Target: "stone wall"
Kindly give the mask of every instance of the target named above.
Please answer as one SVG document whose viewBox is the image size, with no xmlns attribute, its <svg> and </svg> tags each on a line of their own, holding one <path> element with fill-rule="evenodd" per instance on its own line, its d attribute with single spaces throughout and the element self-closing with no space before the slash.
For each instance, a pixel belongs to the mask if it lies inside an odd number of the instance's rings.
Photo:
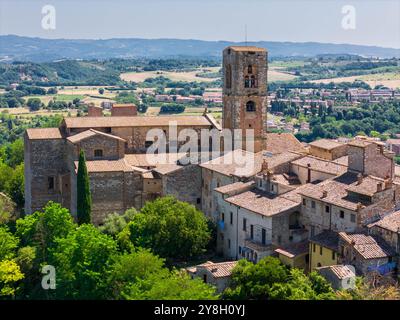
<svg viewBox="0 0 400 320">
<path fill-rule="evenodd" d="M 171 195 L 178 199 L 178 200 L 187 202 L 193 205 L 198 209 L 201 209 L 201 168 L 197 165 L 188 165 L 184 166 L 180 169 L 162 176 L 162 196 Z"/>
<path fill-rule="evenodd" d="M 64 140 L 60 139 L 36 140 L 29 140 L 25 135 L 24 144 L 25 182 L 25 193 L 26 197 L 25 208 L 25 213 L 30 214 L 37 210 L 41 210 L 49 201 L 61 202 L 61 181 L 60 177 L 68 172 L 66 162 L 66 145 Z"/>
<path fill-rule="evenodd" d="M 246 129 L 254 130 L 254 151 L 258 152 L 265 149 L 263 137 L 266 133 L 266 120 L 267 114 L 266 110 L 267 100 L 267 51 L 237 51 L 229 47 L 223 51 L 223 69 L 224 75 L 223 98 L 223 128 L 232 129 L 242 129 L 244 138 Z M 246 77 L 251 76 L 255 77 L 256 85 L 253 87 L 245 87 Z M 255 107 L 254 111 L 245 110 L 248 102 L 254 103 Z M 253 69 L 249 74 L 249 68 Z M 244 142 L 242 147 L 245 148 Z"/>
</svg>

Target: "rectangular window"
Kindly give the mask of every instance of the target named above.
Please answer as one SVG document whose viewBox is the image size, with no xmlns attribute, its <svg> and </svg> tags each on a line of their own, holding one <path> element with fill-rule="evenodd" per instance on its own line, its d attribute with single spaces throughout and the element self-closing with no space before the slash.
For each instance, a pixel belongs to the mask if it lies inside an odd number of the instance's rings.
<svg viewBox="0 0 400 320">
<path fill-rule="evenodd" d="M 356 218 L 355 214 L 351 214 L 350 217 L 351 222 L 354 222 L 352 223 L 356 222 Z"/>
<path fill-rule="evenodd" d="M 48 177 L 48 190 L 54 190 L 54 177 Z"/>
<path fill-rule="evenodd" d="M 246 218 L 243 218 L 243 231 L 246 231 L 247 230 L 247 226 L 246 225 L 247 221 Z"/>
<path fill-rule="evenodd" d="M 316 245 L 317 244 L 313 243 L 313 252 L 316 252 Z"/>
<path fill-rule="evenodd" d="M 314 210 L 316 206 L 315 201 L 313 201 L 311 202 L 311 206 Z"/>
<path fill-rule="evenodd" d="M 303 206 L 306 206 L 306 199 L 304 199 L 302 200 Z"/>
<path fill-rule="evenodd" d="M 262 229 L 262 244 L 265 245 L 266 243 L 266 230 L 264 229 Z M 278 241 L 280 244 L 280 240 L 278 237 Z"/>
<path fill-rule="evenodd" d="M 230 212 L 230 223 L 232 226 L 233 222 L 233 212 Z"/>
<path fill-rule="evenodd" d="M 322 255 L 323 251 L 323 247 L 321 245 L 320 247 L 320 255 Z"/>
<path fill-rule="evenodd" d="M 328 213 L 330 212 L 330 207 L 329 206 L 325 206 L 325 212 Z"/>
<path fill-rule="evenodd" d="M 250 225 L 250 238 L 253 239 L 254 237 L 254 226 L 252 225 Z"/>
<path fill-rule="evenodd" d="M 228 247 L 230 250 L 231 246 L 231 241 L 232 240 L 228 239 Z"/>
<path fill-rule="evenodd" d="M 103 150 L 99 149 L 95 149 L 97 150 L 94 150 L 94 156 L 95 158 L 99 158 L 103 157 Z"/>
<path fill-rule="evenodd" d="M 336 256 L 335 252 L 333 250 L 332 252 L 332 260 L 335 260 Z"/>
<path fill-rule="evenodd" d="M 201 199 L 199 198 L 197 198 L 197 204 L 200 204 L 201 203 Z"/>
<path fill-rule="evenodd" d="M 242 252 L 242 248 L 243 247 L 239 246 L 239 256 Z"/>
<path fill-rule="evenodd" d="M 343 219 L 344 219 L 344 212 L 342 209 L 340 212 L 340 218 Z"/>
<path fill-rule="evenodd" d="M 222 213 L 221 215 L 221 219 L 224 223 L 224 213 Z"/>
</svg>

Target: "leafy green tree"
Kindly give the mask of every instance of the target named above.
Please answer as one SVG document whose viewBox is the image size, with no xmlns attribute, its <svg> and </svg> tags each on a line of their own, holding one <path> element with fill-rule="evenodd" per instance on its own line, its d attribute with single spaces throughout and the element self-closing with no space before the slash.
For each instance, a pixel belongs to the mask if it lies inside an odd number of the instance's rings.
<svg viewBox="0 0 400 320">
<path fill-rule="evenodd" d="M 103 88 L 99 88 L 98 93 L 99 91 L 99 94 L 103 95 L 104 93 L 104 89 Z"/>
<path fill-rule="evenodd" d="M 321 276 L 314 272 L 307 276 L 302 270 L 295 268 L 291 269 L 281 264 L 277 258 L 271 257 L 262 258 L 259 263 L 254 264 L 245 260 L 240 260 L 237 266 L 233 269 L 232 276 L 232 282 L 230 286 L 223 294 L 224 298 L 229 299 L 256 299 L 279 300 L 312 300 L 335 299 L 336 295 L 328 282 Z"/>
<path fill-rule="evenodd" d="M 232 275 L 232 285 L 224 293 L 224 297 L 228 299 L 268 299 L 270 287 L 275 283 L 285 282 L 288 277 L 288 269 L 280 263 L 280 262 L 277 258 L 267 257 L 254 264 L 244 259 L 240 260 L 237 265 L 233 270 Z"/>
<path fill-rule="evenodd" d="M 117 256 L 111 269 L 109 281 L 111 290 L 114 299 L 128 299 L 141 300 L 182 299 L 186 300 L 193 299 L 216 299 L 215 287 L 205 284 L 201 279 L 192 280 L 185 272 L 171 271 L 164 267 L 164 260 L 154 255 L 149 250 L 139 249 L 131 253 Z"/>
<path fill-rule="evenodd" d="M 22 163 L 23 163 L 24 159 L 24 145 L 23 140 L 24 139 L 20 138 L 11 143 L 4 146 L 0 152 L 1 153 L 5 163 L 9 166 L 13 168 Z"/>
<path fill-rule="evenodd" d="M 100 230 L 105 233 L 110 235 L 115 236 L 119 233 L 125 228 L 129 221 L 130 221 L 134 218 L 133 217 L 137 212 L 135 208 L 130 208 L 132 209 L 129 209 L 123 214 L 114 213 L 107 215 L 102 226 L 99 227 Z"/>
<path fill-rule="evenodd" d="M 207 245 L 211 238 L 210 231 L 207 225 L 207 221 L 203 213 L 198 210 L 193 206 L 169 196 L 169 197 L 160 198 L 152 202 L 147 202 L 138 214 L 133 215 L 133 220 L 128 224 L 130 239 L 135 246 L 152 249 L 154 253 L 170 260 L 179 259 L 187 259 L 204 252 Z"/>
<path fill-rule="evenodd" d="M 12 234 L 7 226 L 3 225 L 0 225 L 0 261 L 3 260 L 10 259 L 14 258 L 19 243 L 19 239 Z"/>
<path fill-rule="evenodd" d="M 6 192 L 16 204 L 21 209 L 24 205 L 24 165 L 23 163 L 19 165 L 13 171 L 9 181 L 6 183 L 5 190 Z"/>
<path fill-rule="evenodd" d="M 19 266 L 14 261 L 10 260 L 4 260 L 0 262 L 0 297 L 4 297 L 11 298 L 15 297 L 15 295 L 18 289 L 17 283 L 25 277 L 21 272 Z"/>
<path fill-rule="evenodd" d="M 29 98 L 27 102 L 27 106 L 29 107 L 30 111 L 38 111 L 43 105 L 43 104 L 39 98 Z"/>
<path fill-rule="evenodd" d="M 57 273 L 57 286 L 55 294 L 57 298 L 82 299 L 102 299 L 107 297 L 109 289 L 107 280 L 109 277 L 110 267 L 113 258 L 117 253 L 117 243 L 109 236 L 102 233 L 91 224 L 83 224 L 74 231 L 70 232 L 65 238 L 57 238 L 55 247 L 50 250 L 50 254 L 49 263 L 55 266 Z"/>
<path fill-rule="evenodd" d="M 78 224 L 91 223 L 91 209 L 92 205 L 88 174 L 86 164 L 85 155 L 83 150 L 80 151 L 77 178 L 77 216 Z"/>
<path fill-rule="evenodd" d="M 131 287 L 132 291 L 127 296 L 128 299 L 139 300 L 214 300 L 218 298 L 215 292 L 215 288 L 205 283 L 200 279 L 191 279 L 184 271 L 182 272 L 174 271 L 169 276 L 162 278 L 158 275 L 152 275 L 148 281 L 141 281 L 136 283 Z M 147 290 L 135 290 L 138 285 L 144 285 Z"/>
<path fill-rule="evenodd" d="M 65 238 L 75 227 L 72 217 L 67 209 L 63 208 L 59 203 L 50 202 L 44 207 L 43 211 L 38 211 L 32 214 L 19 219 L 16 222 L 16 234 L 21 240 L 22 245 L 27 246 L 32 246 L 37 248 L 39 256 L 40 256 L 42 261 L 47 261 L 47 249 L 54 247 L 56 238 Z"/>
</svg>

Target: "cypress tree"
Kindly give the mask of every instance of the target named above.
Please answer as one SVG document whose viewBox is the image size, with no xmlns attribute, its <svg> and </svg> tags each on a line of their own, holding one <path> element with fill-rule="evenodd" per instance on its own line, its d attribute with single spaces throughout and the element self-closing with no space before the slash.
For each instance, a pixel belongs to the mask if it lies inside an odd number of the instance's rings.
<svg viewBox="0 0 400 320">
<path fill-rule="evenodd" d="M 79 156 L 79 162 L 77 176 L 77 216 L 78 224 L 91 223 L 91 208 L 92 204 L 91 199 L 91 195 L 89 185 L 89 179 L 87 171 L 85 155 L 82 149 Z"/>
</svg>

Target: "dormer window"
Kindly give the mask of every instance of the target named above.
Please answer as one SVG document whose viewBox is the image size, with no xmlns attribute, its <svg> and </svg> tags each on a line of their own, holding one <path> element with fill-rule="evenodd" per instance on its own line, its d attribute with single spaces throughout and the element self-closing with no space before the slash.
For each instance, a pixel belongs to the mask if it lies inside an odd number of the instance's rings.
<svg viewBox="0 0 400 320">
<path fill-rule="evenodd" d="M 94 157 L 97 158 L 102 158 L 103 156 L 103 150 L 101 149 L 98 149 L 94 150 Z"/>
</svg>

